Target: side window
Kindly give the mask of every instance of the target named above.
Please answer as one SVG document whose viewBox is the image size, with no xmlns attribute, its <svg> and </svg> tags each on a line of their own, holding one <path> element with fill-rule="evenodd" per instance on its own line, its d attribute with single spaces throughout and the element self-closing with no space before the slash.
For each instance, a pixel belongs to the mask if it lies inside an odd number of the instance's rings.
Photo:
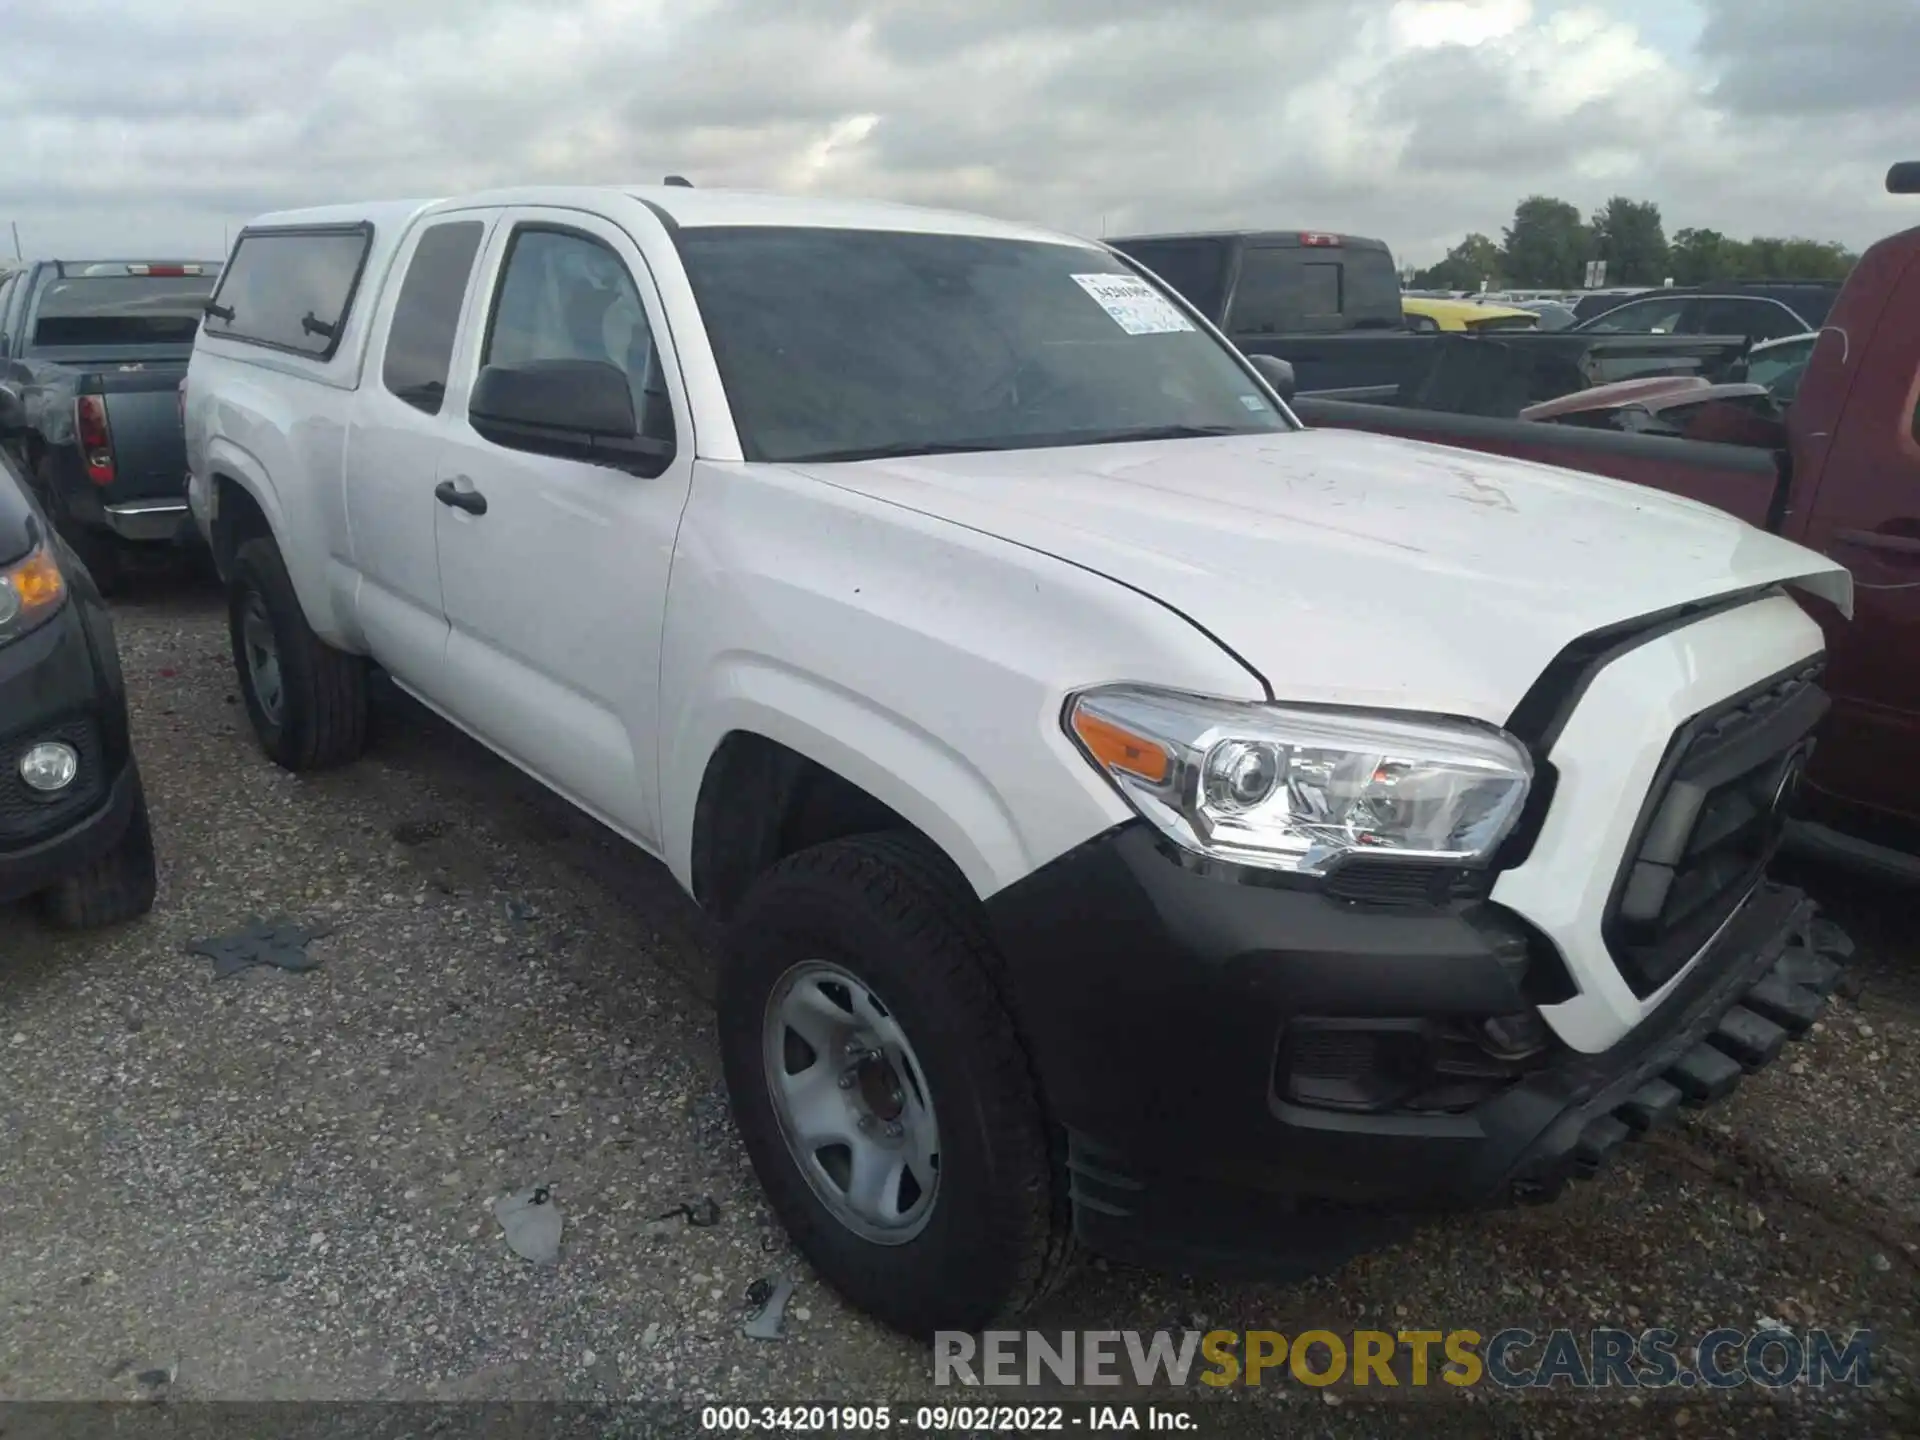
<svg viewBox="0 0 1920 1440">
<path fill-rule="evenodd" d="M 1707 335 L 1744 335 L 1756 342 L 1802 333 L 1802 327 L 1793 315 L 1773 301 L 1731 297 L 1706 299 L 1699 302 L 1699 315 L 1692 328 L 1695 333 Z"/>
<path fill-rule="evenodd" d="M 1217 239 L 1190 239 L 1184 240 L 1152 241 L 1116 246 L 1150 269 L 1209 318 L 1218 318 L 1224 289 L 1225 243 Z"/>
<path fill-rule="evenodd" d="M 1757 311 L 1747 332 L 1757 341 L 1783 338 L 1793 335 L 1804 333 L 1803 321 L 1788 308 L 1776 303 L 1770 303 L 1762 307 L 1752 307 Z"/>
<path fill-rule="evenodd" d="M 1676 333 L 1687 308 L 1686 298 L 1678 297 L 1630 302 L 1607 311 L 1584 328 L 1594 333 Z"/>
<path fill-rule="evenodd" d="M 514 235 L 496 298 L 482 365 L 520 365 L 549 360 L 591 360 L 612 363 L 627 376 L 642 437 L 671 443 L 675 429 L 662 368 L 639 293 L 622 260 L 602 242 L 571 232 L 526 227 Z"/>
<path fill-rule="evenodd" d="M 202 329 L 208 335 L 235 339 L 323 359 L 331 358 L 339 342 L 357 291 L 372 231 L 370 225 L 313 229 L 269 230 L 243 233 L 208 307 Z"/>
<path fill-rule="evenodd" d="M 390 324 L 383 367 L 384 387 L 398 398 L 430 415 L 438 413 L 443 402 L 464 296 L 485 228 L 478 219 L 439 223 L 423 231 L 404 277 Z"/>
</svg>

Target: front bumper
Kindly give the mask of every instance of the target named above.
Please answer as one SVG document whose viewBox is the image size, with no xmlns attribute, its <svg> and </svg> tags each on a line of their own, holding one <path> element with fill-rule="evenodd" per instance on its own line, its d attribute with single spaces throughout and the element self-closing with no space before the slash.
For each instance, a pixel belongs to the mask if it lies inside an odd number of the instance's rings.
<svg viewBox="0 0 1920 1440">
<path fill-rule="evenodd" d="M 1593 1173 L 1627 1140 L 1688 1104 L 1708 1104 L 1806 1030 L 1840 973 L 1831 956 L 1845 947 L 1799 892 L 1763 883 L 1651 1016 L 1610 1050 L 1584 1055 L 1553 1040 L 1512 1077 L 1488 1081 L 1478 1102 L 1438 1109 L 1340 1109 L 1298 1102 L 1286 1075 L 1291 1040 L 1305 1024 L 1474 1027 L 1486 1018 L 1535 1012 L 1567 983 L 1548 944 L 1503 906 L 1476 899 L 1402 907 L 1344 901 L 1317 889 L 1285 888 L 1191 865 L 1136 821 L 1082 847 L 988 902 L 1017 1017 L 1032 1048 L 1053 1117 L 1065 1128 L 1076 1231 L 1092 1249 L 1163 1268 L 1281 1273 L 1324 1267 L 1392 1237 L 1421 1212 L 1550 1199 L 1571 1179 Z"/>
<path fill-rule="evenodd" d="M 0 904 L 37 892 L 93 862 L 120 841 L 133 810 L 137 783 L 131 758 L 124 693 L 109 620 L 96 602 L 75 593 L 61 613 L 33 632 L 0 648 Z M 19 755 L 43 739 L 70 743 L 80 755 L 80 772 L 69 789 L 54 797 L 36 796 L 18 778 Z"/>
<path fill-rule="evenodd" d="M 112 850 L 124 837 L 135 809 L 139 784 L 136 768 L 128 762 L 112 780 L 105 800 L 38 842 L 15 849 L 0 849 L 0 904 L 10 903 L 38 893 L 87 868 Z"/>
</svg>

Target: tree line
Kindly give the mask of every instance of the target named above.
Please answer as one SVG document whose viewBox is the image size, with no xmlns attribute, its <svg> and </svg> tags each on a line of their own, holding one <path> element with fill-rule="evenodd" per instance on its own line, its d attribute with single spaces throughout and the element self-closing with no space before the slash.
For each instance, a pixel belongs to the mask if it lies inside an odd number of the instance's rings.
<svg viewBox="0 0 1920 1440">
<path fill-rule="evenodd" d="M 1843 279 L 1859 257 L 1838 243 L 1795 238 L 1757 237 L 1742 241 L 1710 229 L 1682 228 L 1668 240 L 1658 204 L 1616 196 L 1587 220 L 1572 203 L 1536 194 L 1521 200 L 1499 243 L 1481 233 L 1468 234 L 1441 262 L 1418 272 L 1413 283 L 1418 288 L 1478 291 L 1484 281 L 1489 288 L 1581 289 L 1589 260 L 1606 261 L 1605 284 L 1659 286 L 1669 279 L 1680 285 L 1739 280 Z"/>
</svg>

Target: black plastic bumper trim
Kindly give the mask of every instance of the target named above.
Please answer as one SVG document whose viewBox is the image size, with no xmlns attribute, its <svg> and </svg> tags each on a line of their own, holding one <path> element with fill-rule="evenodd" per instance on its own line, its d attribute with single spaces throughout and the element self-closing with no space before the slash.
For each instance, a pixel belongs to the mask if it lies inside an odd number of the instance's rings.
<svg viewBox="0 0 1920 1440">
<path fill-rule="evenodd" d="M 1833 955 L 1847 943 L 1799 892 L 1764 884 L 1662 1006 L 1614 1049 L 1599 1055 L 1570 1056 L 1465 1114 L 1339 1114 L 1275 1105 L 1265 1125 L 1242 1126 L 1228 1150 L 1199 1157 L 1175 1147 L 1156 1147 L 1151 1123 L 1091 1133 L 1068 1120 L 1069 1167 L 1076 1233 L 1089 1247 L 1125 1260 L 1197 1273 L 1292 1275 L 1325 1268 L 1401 1234 L 1421 1216 L 1443 1211 L 1551 1201 L 1571 1182 L 1596 1175 L 1634 1138 L 1671 1120 L 1683 1108 L 1711 1104 L 1779 1054 L 1793 1030 L 1766 1017 L 1769 1008 L 1803 1016 L 1840 977 Z M 1230 1054 L 1183 1051 L 1223 1109 L 1232 1109 L 1224 1086 L 1233 1069 Z M 1125 1091 L 1125 1066 L 1117 1061 L 1105 1076 Z"/>
<path fill-rule="evenodd" d="M 129 761 L 116 778 L 106 801 L 63 831 L 26 848 L 0 852 L 0 903 L 10 903 L 40 892 L 89 865 L 120 841 L 132 816 L 138 779 L 136 767 Z"/>
</svg>

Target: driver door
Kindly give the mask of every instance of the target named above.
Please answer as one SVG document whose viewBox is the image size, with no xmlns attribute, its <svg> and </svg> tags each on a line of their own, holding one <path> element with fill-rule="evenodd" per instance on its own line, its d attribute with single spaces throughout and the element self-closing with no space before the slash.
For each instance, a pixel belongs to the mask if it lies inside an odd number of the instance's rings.
<svg viewBox="0 0 1920 1440">
<path fill-rule="evenodd" d="M 661 308 L 641 243 L 614 223 L 578 211 L 510 210 L 496 228 L 489 253 L 486 314 L 468 329 L 449 407 L 456 415 L 439 471 L 436 535 L 443 600 L 449 625 L 446 682 L 453 714 L 495 748 L 640 844 L 657 847 L 657 680 L 668 571 L 691 477 L 692 435 Z M 487 364 L 519 366 L 549 360 L 595 360 L 615 365 L 628 377 L 642 434 L 676 445 L 671 459 L 651 477 L 597 463 L 505 447 L 481 436 L 467 418 L 473 381 Z M 641 238 L 666 245 L 664 233 Z"/>
</svg>

